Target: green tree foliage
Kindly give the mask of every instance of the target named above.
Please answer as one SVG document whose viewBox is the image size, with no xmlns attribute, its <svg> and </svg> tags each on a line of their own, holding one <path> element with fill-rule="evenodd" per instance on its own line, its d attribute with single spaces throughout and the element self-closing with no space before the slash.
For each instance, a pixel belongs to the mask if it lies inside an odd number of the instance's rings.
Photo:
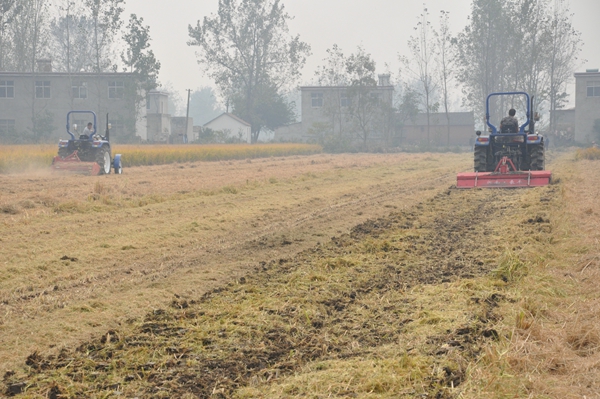
<svg viewBox="0 0 600 399">
<path fill-rule="evenodd" d="M 153 51 L 149 49 L 150 45 L 150 40 L 149 27 L 143 25 L 143 18 L 138 18 L 136 14 L 131 14 L 126 32 L 123 37 L 123 39 L 127 46 L 125 51 L 122 52 L 121 58 L 128 71 L 137 74 L 142 89 L 148 91 L 156 88 L 158 76 L 161 64 L 155 57 Z"/>
<path fill-rule="evenodd" d="M 310 51 L 310 46 L 300 40 L 299 36 L 290 36 L 287 24 L 290 18 L 279 0 L 219 0 L 218 14 L 206 17 L 195 26 L 189 26 L 190 46 L 199 46 L 198 61 L 206 73 L 213 78 L 220 90 L 223 97 L 232 100 L 234 114 L 249 122 L 252 127 L 252 141 L 256 142 L 262 128 L 270 128 L 287 121 L 275 111 L 284 111 L 282 91 L 296 81 Z M 277 116 L 280 120 L 272 120 L 271 116 Z"/>
</svg>

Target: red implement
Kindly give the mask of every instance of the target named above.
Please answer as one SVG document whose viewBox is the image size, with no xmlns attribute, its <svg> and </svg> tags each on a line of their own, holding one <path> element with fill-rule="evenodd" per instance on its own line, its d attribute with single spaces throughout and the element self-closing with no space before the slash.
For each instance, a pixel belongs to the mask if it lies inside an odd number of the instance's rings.
<svg viewBox="0 0 600 399">
<path fill-rule="evenodd" d="M 512 162 L 508 157 L 503 157 L 498 164 L 494 172 L 482 172 L 460 173 L 457 176 L 457 188 L 472 188 L 476 187 L 493 188 L 526 187 L 536 187 L 548 185 L 550 183 L 552 174 L 550 171 L 517 171 Z"/>
<path fill-rule="evenodd" d="M 52 167 L 53 171 L 76 174 L 93 175 L 100 175 L 100 166 L 95 162 L 82 162 L 75 151 L 71 154 L 63 158 L 59 156 L 55 156 L 53 160 Z"/>
</svg>

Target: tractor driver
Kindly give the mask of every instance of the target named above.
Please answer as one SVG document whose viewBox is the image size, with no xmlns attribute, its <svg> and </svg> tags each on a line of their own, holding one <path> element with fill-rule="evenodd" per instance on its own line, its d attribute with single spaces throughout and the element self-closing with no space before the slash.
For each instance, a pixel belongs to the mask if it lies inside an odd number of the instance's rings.
<svg viewBox="0 0 600 399">
<path fill-rule="evenodd" d="M 514 109 L 510 109 L 508 113 L 509 115 L 503 118 L 500 124 L 500 129 L 501 133 L 516 133 L 518 132 L 519 124 L 517 118 L 515 118 L 516 110 Z"/>
<path fill-rule="evenodd" d="M 91 122 L 89 122 L 86 127 L 83 131 L 83 135 L 87 137 L 88 138 L 92 136 L 94 134 L 93 125 Z"/>
</svg>

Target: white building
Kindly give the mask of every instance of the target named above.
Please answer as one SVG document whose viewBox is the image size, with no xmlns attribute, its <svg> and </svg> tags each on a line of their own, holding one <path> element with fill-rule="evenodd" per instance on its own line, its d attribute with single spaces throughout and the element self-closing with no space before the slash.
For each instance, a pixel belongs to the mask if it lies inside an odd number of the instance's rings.
<svg viewBox="0 0 600 399">
<path fill-rule="evenodd" d="M 216 132 L 222 132 L 226 137 L 230 138 L 237 139 L 243 142 L 251 143 L 251 126 L 249 123 L 230 113 L 223 113 L 207 123 L 202 127 L 209 128 Z"/>
</svg>

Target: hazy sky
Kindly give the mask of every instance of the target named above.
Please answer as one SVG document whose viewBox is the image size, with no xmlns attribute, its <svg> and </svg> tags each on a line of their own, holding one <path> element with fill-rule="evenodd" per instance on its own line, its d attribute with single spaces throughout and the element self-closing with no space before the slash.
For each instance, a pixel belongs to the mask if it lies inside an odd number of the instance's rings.
<svg viewBox="0 0 600 399">
<path fill-rule="evenodd" d="M 347 54 L 354 52 L 357 46 L 361 44 L 377 63 L 378 74 L 384 72 L 384 63 L 388 64 L 392 73 L 398 70 L 398 53 L 407 54 L 406 42 L 413 31 L 425 1 L 417 0 L 282 0 L 288 13 L 294 18 L 290 23 L 290 34 L 300 34 L 301 39 L 311 45 L 312 52 L 303 71 L 301 84 L 311 80 L 317 67 L 323 64 L 327 49 L 336 43 Z M 194 25 L 205 16 L 216 12 L 219 0 L 176 0 L 172 2 L 141 0 L 127 0 L 126 11 L 143 17 L 145 24 L 149 25 L 152 38 L 152 48 L 162 65 L 159 78 L 162 83 L 170 83 L 185 99 L 185 90 L 213 84 L 201 71 L 196 61 L 195 52 L 198 47 L 188 46 L 188 25 Z M 571 0 L 571 8 L 574 14 L 574 26 L 581 32 L 584 43 L 581 58 L 588 60 L 577 69 L 600 68 L 600 0 Z M 470 10 L 471 0 L 427 0 L 427 5 L 432 23 L 436 26 L 440 10 L 449 11 L 451 27 L 456 32 L 465 27 Z"/>
</svg>

